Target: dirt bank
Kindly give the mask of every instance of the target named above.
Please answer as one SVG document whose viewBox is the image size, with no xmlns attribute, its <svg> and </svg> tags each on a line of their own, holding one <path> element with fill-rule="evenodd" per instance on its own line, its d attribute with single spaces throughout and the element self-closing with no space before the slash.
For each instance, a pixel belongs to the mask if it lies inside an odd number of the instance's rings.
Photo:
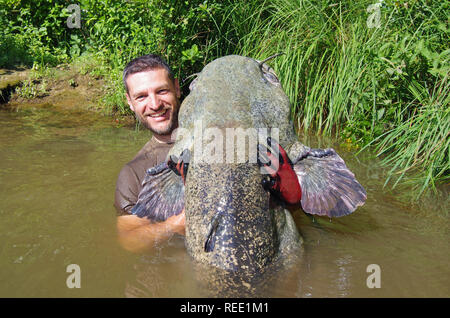
<svg viewBox="0 0 450 318">
<path fill-rule="evenodd" d="M 4 104 L 8 102 L 11 98 L 11 94 L 15 91 L 16 87 L 20 86 L 22 82 L 28 78 L 30 71 L 29 69 L 21 68 L 16 68 L 14 69 L 0 69 L 0 104 Z"/>
<path fill-rule="evenodd" d="M 71 110 L 93 112 L 98 115 L 111 117 L 111 122 L 116 125 L 127 126 L 135 126 L 134 118 L 130 116 L 120 116 L 116 114 L 106 114 L 103 110 L 101 103 L 101 99 L 104 93 L 104 81 L 102 77 L 93 75 L 86 71 L 75 65 L 60 65 L 60 66 L 38 70 L 21 68 L 11 69 L 0 69 L 0 108 L 16 111 L 30 108 L 35 109 L 51 106 L 57 109 L 64 111 Z"/>
</svg>

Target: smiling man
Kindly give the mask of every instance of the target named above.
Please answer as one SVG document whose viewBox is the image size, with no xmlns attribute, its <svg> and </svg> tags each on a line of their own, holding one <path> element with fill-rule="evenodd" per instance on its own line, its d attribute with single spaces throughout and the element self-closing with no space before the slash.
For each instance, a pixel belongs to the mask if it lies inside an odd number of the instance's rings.
<svg viewBox="0 0 450 318">
<path fill-rule="evenodd" d="M 117 225 L 119 241 L 125 249 L 138 252 L 152 247 L 155 243 L 167 239 L 175 233 L 184 234 L 185 224 L 184 211 L 167 219 L 166 221 L 158 223 L 152 223 L 147 219 L 131 215 L 131 211 L 137 201 L 147 169 L 163 162 L 172 146 L 171 133 L 178 125 L 178 114 L 181 94 L 178 80 L 174 78 L 171 69 L 163 59 L 156 55 L 150 54 L 133 59 L 125 68 L 123 74 L 123 80 L 126 90 L 126 97 L 131 110 L 135 113 L 137 119 L 148 129 L 153 133 L 151 140 L 139 151 L 135 158 L 125 165 L 121 171 L 117 180 L 114 204 L 118 212 Z"/>
</svg>

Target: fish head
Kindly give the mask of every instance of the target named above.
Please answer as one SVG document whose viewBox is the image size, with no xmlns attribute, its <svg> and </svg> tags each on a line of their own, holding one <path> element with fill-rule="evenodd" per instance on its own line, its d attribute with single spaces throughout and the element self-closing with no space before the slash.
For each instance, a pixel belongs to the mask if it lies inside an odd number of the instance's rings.
<svg viewBox="0 0 450 318">
<path fill-rule="evenodd" d="M 234 55 L 230 55 L 217 59 L 206 65 L 193 81 L 190 86 L 191 90 L 188 96 L 184 99 L 179 112 L 179 128 L 174 131 L 173 139 L 178 141 L 170 153 L 177 156 L 186 149 L 194 152 L 194 131 L 201 125 L 203 135 L 205 129 L 212 128 L 224 129 L 228 128 L 241 129 L 255 128 L 277 130 L 280 144 L 285 147 L 293 141 L 295 135 L 290 117 L 290 102 L 274 70 L 266 64 L 252 58 Z"/>
</svg>

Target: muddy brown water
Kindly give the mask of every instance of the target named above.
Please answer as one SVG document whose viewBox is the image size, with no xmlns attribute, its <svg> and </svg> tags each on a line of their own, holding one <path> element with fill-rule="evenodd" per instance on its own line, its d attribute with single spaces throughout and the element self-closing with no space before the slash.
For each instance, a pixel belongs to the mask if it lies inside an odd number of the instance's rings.
<svg viewBox="0 0 450 318">
<path fill-rule="evenodd" d="M 190 258 L 185 251 L 183 237 L 177 236 L 148 253 L 134 254 L 124 251 L 117 243 L 115 226 L 116 216 L 113 204 L 114 187 L 118 172 L 135 154 L 150 137 L 149 132 L 112 126 L 111 119 L 80 111 L 57 111 L 49 105 L 47 108 L 22 110 L 18 112 L 0 111 L 0 242 L 0 297 L 196 297 L 205 295 L 195 278 Z M 365 205 L 349 216 L 337 219 L 311 218 L 296 210 L 293 216 L 305 241 L 305 252 L 301 262 L 266 296 L 281 297 L 450 297 L 450 288 L 448 214 L 448 192 L 424 202 L 421 206 L 406 204 L 398 196 L 383 189 L 384 170 L 376 162 L 363 154 L 356 158 L 352 153 L 340 150 L 349 167 L 367 190 L 368 198 Z M 80 288 L 68 288 L 66 281 L 70 274 L 66 271 L 69 264 L 78 264 L 80 269 Z M 378 264 L 380 271 L 380 288 L 368 288 L 369 264 Z M 326 141 L 310 141 L 312 146 L 339 146 Z"/>
</svg>

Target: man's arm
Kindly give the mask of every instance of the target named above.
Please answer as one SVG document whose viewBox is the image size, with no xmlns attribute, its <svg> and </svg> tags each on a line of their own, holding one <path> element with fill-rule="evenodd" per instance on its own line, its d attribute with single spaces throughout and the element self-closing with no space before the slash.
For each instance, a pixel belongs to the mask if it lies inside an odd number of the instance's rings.
<svg viewBox="0 0 450 318">
<path fill-rule="evenodd" d="M 180 214 L 169 217 L 165 222 L 152 223 L 146 218 L 140 218 L 135 215 L 125 215 L 117 217 L 117 226 L 119 242 L 124 249 L 133 252 L 141 252 L 152 248 L 159 242 L 169 239 L 174 233 L 185 234 L 185 215 L 184 210 Z"/>
<path fill-rule="evenodd" d="M 152 223 L 146 218 L 141 218 L 135 215 L 131 215 L 131 211 L 138 199 L 138 195 L 141 189 L 141 180 L 144 176 L 138 176 L 136 172 L 129 165 L 125 165 L 119 174 L 118 180 L 116 185 L 115 198 L 114 204 L 119 215 L 117 218 L 117 226 L 119 243 L 128 251 L 139 252 L 153 248 L 157 243 L 169 239 L 175 232 L 184 235 L 185 221 L 185 216 L 184 211 L 178 215 L 173 216 L 169 218 L 164 222 Z M 143 168 L 136 171 L 145 171 Z"/>
</svg>

